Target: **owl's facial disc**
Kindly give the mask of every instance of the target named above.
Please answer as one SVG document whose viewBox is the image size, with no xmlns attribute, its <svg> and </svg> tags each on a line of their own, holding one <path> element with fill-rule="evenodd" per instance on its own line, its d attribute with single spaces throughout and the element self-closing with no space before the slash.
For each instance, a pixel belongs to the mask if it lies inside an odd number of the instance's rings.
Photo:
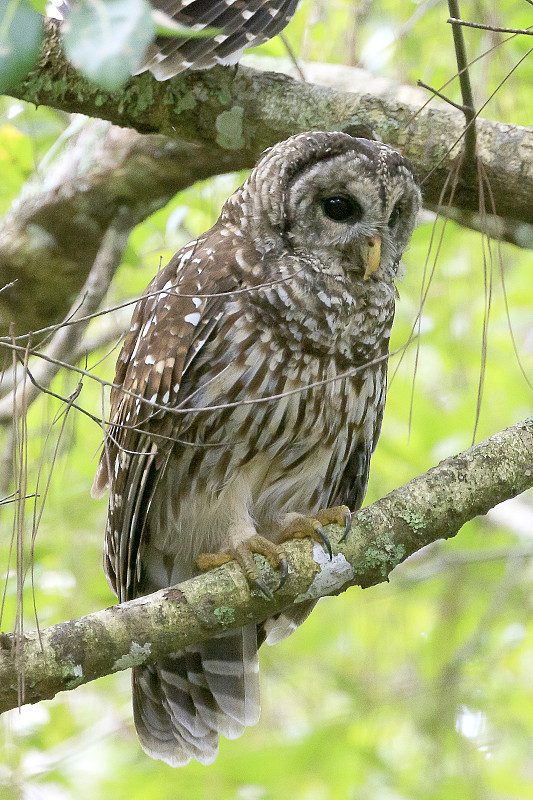
<svg viewBox="0 0 533 800">
<path fill-rule="evenodd" d="M 349 275 L 356 280 L 394 280 L 397 265 L 410 238 L 419 203 L 419 192 L 412 174 L 406 165 L 398 162 L 398 153 L 377 144 L 375 154 L 367 147 L 359 152 L 355 149 L 319 161 L 302 170 L 289 184 L 285 198 L 286 227 L 285 234 L 293 248 L 301 253 L 309 252 L 321 265 L 321 272 L 338 278 Z"/>
</svg>

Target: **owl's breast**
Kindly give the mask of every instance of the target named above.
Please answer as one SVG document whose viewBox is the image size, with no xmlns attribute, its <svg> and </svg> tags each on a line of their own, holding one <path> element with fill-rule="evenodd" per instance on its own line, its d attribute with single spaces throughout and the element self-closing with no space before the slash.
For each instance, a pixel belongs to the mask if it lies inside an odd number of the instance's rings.
<svg viewBox="0 0 533 800">
<path fill-rule="evenodd" d="M 245 358 L 242 353 L 217 373 L 213 371 L 214 354 L 207 349 L 204 355 L 211 365 L 208 371 L 191 372 L 187 389 L 190 403 L 203 410 L 183 417 L 181 434 L 173 447 L 152 504 L 151 542 L 163 552 L 181 552 L 179 564 L 192 564 L 198 552 L 211 552 L 220 547 L 236 508 L 251 515 L 258 532 L 268 536 L 277 533 L 288 511 L 312 514 L 338 496 L 361 498 L 366 486 L 369 459 L 374 447 L 384 397 L 385 369 L 368 368 L 347 376 L 340 374 L 334 359 L 320 359 L 305 353 L 300 359 L 281 357 L 270 341 L 256 340 Z M 343 488 L 343 477 L 348 472 L 350 476 L 349 492 Z M 183 580 L 185 573 L 172 576 Z"/>
</svg>

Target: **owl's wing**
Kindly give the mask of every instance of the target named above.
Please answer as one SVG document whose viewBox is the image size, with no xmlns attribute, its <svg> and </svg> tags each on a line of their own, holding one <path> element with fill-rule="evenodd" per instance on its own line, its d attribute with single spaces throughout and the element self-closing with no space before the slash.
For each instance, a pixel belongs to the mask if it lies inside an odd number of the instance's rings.
<svg viewBox="0 0 533 800">
<path fill-rule="evenodd" d="M 381 429 L 387 390 L 387 360 L 384 358 L 373 366 L 374 376 L 372 383 L 374 390 L 373 396 L 367 400 L 365 414 L 365 424 L 358 430 L 354 424 L 348 434 L 353 443 L 348 457 L 341 472 L 332 487 L 328 500 L 328 506 L 346 505 L 353 511 L 360 509 L 366 492 L 368 482 L 371 458 L 377 445 Z M 384 348 L 382 355 L 385 356 L 387 352 Z"/>
<path fill-rule="evenodd" d="M 222 248 L 207 247 L 207 236 L 182 249 L 154 279 L 135 308 L 130 329 L 119 357 L 111 397 L 111 412 L 103 449 L 93 484 L 92 495 L 98 497 L 111 487 L 104 556 L 104 564 L 109 584 L 121 602 L 134 597 L 139 574 L 138 554 L 148 510 L 158 481 L 180 429 L 180 416 L 156 407 L 175 407 L 182 378 L 207 340 L 213 335 L 224 308 L 225 297 L 204 295 L 227 293 L 238 286 L 227 260 L 220 259 L 224 266 L 213 265 L 214 253 Z"/>
<path fill-rule="evenodd" d="M 148 49 L 145 60 L 138 72 L 149 69 L 158 80 L 164 80 L 186 69 L 204 69 L 219 64 L 229 64 L 237 62 L 245 48 L 260 45 L 275 36 L 287 25 L 295 11 L 298 0 L 217 0 L 191 2 L 191 0 L 150 0 L 151 4 L 171 25 L 173 21 L 193 28 L 197 36 L 159 37 Z M 197 35 L 210 28 L 216 29 L 213 35 Z"/>
</svg>

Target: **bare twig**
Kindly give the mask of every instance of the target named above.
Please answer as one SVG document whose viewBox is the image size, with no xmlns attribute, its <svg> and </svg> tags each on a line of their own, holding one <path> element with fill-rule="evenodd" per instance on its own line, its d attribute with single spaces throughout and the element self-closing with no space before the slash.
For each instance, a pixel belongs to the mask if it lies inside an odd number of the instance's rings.
<svg viewBox="0 0 533 800">
<path fill-rule="evenodd" d="M 445 95 L 440 91 L 422 81 L 423 80 L 417 80 L 417 86 L 428 90 L 434 95 L 453 107 L 460 111 L 465 112 L 465 107 L 461 104 L 455 102 Z"/>
<path fill-rule="evenodd" d="M 460 26 L 483 30 L 487 30 L 493 32 L 498 32 L 521 35 L 533 35 L 533 30 L 530 28 L 515 28 L 494 26 L 486 24 L 471 22 L 460 19 L 456 17 L 451 17 L 446 21 L 454 26 Z"/>
<path fill-rule="evenodd" d="M 286 35 L 282 31 L 279 35 L 282 42 L 292 63 L 300 78 L 304 82 L 306 82 L 306 78 L 298 59 Z"/>
</svg>

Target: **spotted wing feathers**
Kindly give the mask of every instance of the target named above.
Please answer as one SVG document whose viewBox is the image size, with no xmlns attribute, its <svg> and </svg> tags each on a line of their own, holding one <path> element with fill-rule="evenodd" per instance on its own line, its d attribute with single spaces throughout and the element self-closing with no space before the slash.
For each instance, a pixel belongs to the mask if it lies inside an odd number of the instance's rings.
<svg viewBox="0 0 533 800">
<path fill-rule="evenodd" d="M 180 432 L 180 415 L 169 410 L 176 406 L 183 375 L 209 336 L 213 334 L 223 306 L 223 292 L 235 285 L 224 269 L 206 269 L 214 249 L 207 247 L 205 238 L 186 247 L 175 256 L 150 284 L 134 311 L 131 327 L 119 356 L 111 399 L 110 421 L 92 489 L 93 496 L 98 497 L 111 487 L 104 560 L 109 583 L 121 602 L 135 597 L 139 567 L 137 560 L 148 509 L 158 481 L 163 473 L 170 451 Z"/>
</svg>

